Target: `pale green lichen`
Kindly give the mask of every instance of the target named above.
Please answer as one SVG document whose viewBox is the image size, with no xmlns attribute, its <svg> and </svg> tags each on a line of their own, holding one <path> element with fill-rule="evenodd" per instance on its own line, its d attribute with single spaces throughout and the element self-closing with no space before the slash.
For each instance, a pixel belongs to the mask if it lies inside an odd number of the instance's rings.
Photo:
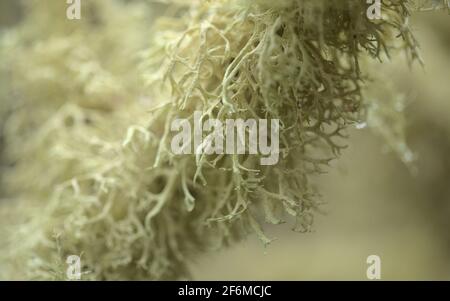
<svg viewBox="0 0 450 301">
<path fill-rule="evenodd" d="M 321 204 L 310 182 L 310 176 L 324 171 L 331 160 L 337 157 L 345 146 L 345 131 L 348 126 L 361 120 L 366 106 L 361 99 L 365 72 L 360 66 L 361 58 L 376 59 L 394 48 L 403 48 L 411 59 L 417 58 L 417 45 L 406 24 L 408 16 L 407 0 L 384 1 L 384 19 L 371 21 L 365 17 L 366 1 L 353 0 L 331 1 L 322 0 L 250 1 L 226 0 L 200 1 L 175 9 L 177 17 L 161 17 L 151 33 L 141 3 L 125 5 L 118 1 L 103 0 L 89 3 L 90 14 L 77 23 L 65 19 L 63 1 L 28 1 L 27 15 L 22 25 L 4 35 L 1 50 L 5 57 L 1 66 L 11 79 L 9 93 L 2 93 L 2 100 L 8 116 L 5 123 L 5 161 L 14 166 L 4 172 L 3 187 L 5 197 L 13 200 L 15 209 L 8 208 L 7 214 L 14 212 L 21 218 L 17 226 L 8 225 L 9 247 L 0 254 L 8 259 L 8 277 L 50 279 L 62 273 L 52 264 L 69 255 L 83 253 L 83 264 L 89 272 L 85 279 L 176 279 L 188 276 L 188 265 L 197 253 L 226 246 L 254 231 L 266 245 L 272 240 L 264 234 L 261 219 L 277 225 L 291 215 L 295 220 L 294 231 L 310 232 L 315 213 Z M 174 156 L 169 150 L 171 120 L 181 117 L 192 119 L 194 110 L 202 111 L 205 118 L 257 118 L 280 119 L 280 162 L 273 166 L 260 166 L 258 156 L 238 155 L 205 156 L 199 155 Z M 55 230 L 61 243 L 55 249 Z M 142 73 L 146 83 L 145 87 L 139 80 Z M 53 19 L 45 18 L 52 11 Z"/>
</svg>

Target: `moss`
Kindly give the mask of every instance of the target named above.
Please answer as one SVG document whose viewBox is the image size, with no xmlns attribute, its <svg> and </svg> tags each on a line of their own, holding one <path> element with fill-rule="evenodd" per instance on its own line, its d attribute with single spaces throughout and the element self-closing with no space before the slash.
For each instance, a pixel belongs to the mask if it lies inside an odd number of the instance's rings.
<svg viewBox="0 0 450 301">
<path fill-rule="evenodd" d="M 408 11 L 404 0 L 385 1 L 385 19 L 372 21 L 365 18 L 366 1 L 291 0 L 274 5 L 267 1 L 245 1 L 231 0 L 199 1 L 177 10 L 177 17 L 160 17 L 152 37 L 140 3 L 128 5 L 125 15 L 122 2 L 101 0 L 92 4 L 91 13 L 78 24 L 63 20 L 62 5 L 55 1 L 42 2 L 30 1 L 24 24 L 4 35 L 1 50 L 7 57 L 1 68 L 12 75 L 10 94 L 3 93 L 2 100 L 10 113 L 6 122 L 6 160 L 15 164 L 5 175 L 6 194 L 15 200 L 15 209 L 8 209 L 8 214 L 14 211 L 27 221 L 7 229 L 15 234 L 10 237 L 10 247 L 3 254 L 14 265 L 7 277 L 53 279 L 56 268 L 48 268 L 58 258 L 83 253 L 83 265 L 91 272 L 88 279 L 177 279 L 189 276 L 188 265 L 197 254 L 229 245 L 244 238 L 250 233 L 256 233 L 265 245 L 271 242 L 262 229 L 263 220 L 277 225 L 292 216 L 295 220 L 294 231 L 309 232 L 321 202 L 316 190 L 310 183 L 311 176 L 325 171 L 330 161 L 338 157 L 345 145 L 346 127 L 364 119 L 366 106 L 362 99 L 366 71 L 361 67 L 360 60 L 378 58 L 395 48 L 403 48 L 412 60 L 418 56 L 416 44 L 406 25 Z M 281 120 L 281 161 L 275 166 L 259 166 L 259 157 L 242 155 L 204 156 L 174 156 L 169 150 L 171 121 L 178 117 L 191 118 L 195 110 L 203 111 L 204 118 L 273 118 Z M 59 17 L 51 20 L 43 18 L 50 8 Z M 54 231 L 61 239 L 60 248 L 55 248 Z"/>
</svg>

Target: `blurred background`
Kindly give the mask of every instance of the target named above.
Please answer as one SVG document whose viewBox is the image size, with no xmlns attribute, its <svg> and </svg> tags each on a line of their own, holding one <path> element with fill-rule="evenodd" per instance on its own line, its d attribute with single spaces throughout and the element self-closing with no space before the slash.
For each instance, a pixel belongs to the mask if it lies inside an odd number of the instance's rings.
<svg viewBox="0 0 450 301">
<path fill-rule="evenodd" d="M 419 40 L 425 65 L 424 69 L 417 65 L 410 69 L 403 62 L 382 64 L 377 72 L 384 74 L 380 89 L 387 83 L 408 97 L 408 116 L 407 139 L 411 148 L 417 156 L 413 173 L 395 154 L 384 151 L 384 142 L 368 129 L 352 130 L 347 149 L 340 160 L 335 162 L 327 175 L 321 176 L 317 183 L 327 204 L 325 214 L 317 217 L 313 233 L 302 234 L 291 231 L 291 224 L 266 228 L 269 237 L 278 239 L 265 248 L 254 235 L 246 241 L 228 249 L 202 255 L 192 266 L 194 279 L 200 280 L 366 280 L 367 260 L 368 255 L 378 255 L 381 259 L 381 272 L 383 280 L 450 280 L 450 16 L 447 11 L 414 13 L 412 20 L 413 28 Z M 0 0 L 0 30 L 18 23 L 22 14 L 15 0 Z"/>
</svg>

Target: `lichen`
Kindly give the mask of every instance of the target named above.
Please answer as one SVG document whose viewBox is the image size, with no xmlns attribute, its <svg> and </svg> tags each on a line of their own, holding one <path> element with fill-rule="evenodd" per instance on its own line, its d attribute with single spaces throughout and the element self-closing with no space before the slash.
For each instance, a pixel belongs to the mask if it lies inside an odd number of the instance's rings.
<svg viewBox="0 0 450 301">
<path fill-rule="evenodd" d="M 265 245 L 272 241 L 263 231 L 264 221 L 277 225 L 292 217 L 295 221 L 293 229 L 300 232 L 309 232 L 322 201 L 310 181 L 312 176 L 326 171 L 330 161 L 338 157 L 345 146 L 346 128 L 364 119 L 367 106 L 361 97 L 368 79 L 360 61 L 364 59 L 376 60 L 396 48 L 404 49 L 411 60 L 418 57 L 416 43 L 407 26 L 408 10 L 406 0 L 384 1 L 384 19 L 371 21 L 365 17 L 367 3 L 357 0 L 328 1 L 324 0 L 249 1 L 229 0 L 197 1 L 176 10 L 176 17 L 162 16 L 151 31 L 142 3 L 124 4 L 119 1 L 103 0 L 89 3 L 89 14 L 79 22 L 65 20 L 63 1 L 29 1 L 24 23 L 2 36 L 1 51 L 5 58 L 1 64 L 2 73 L 10 78 L 9 91 L 2 91 L 2 107 L 6 109 L 4 162 L 12 166 L 3 173 L 3 195 L 12 200 L 7 212 L 18 216 L 17 225 L 8 224 L 9 246 L 0 254 L 8 260 L 8 277 L 50 279 L 62 273 L 52 264 L 69 255 L 82 253 L 87 279 L 177 279 L 190 276 L 188 266 L 198 253 L 225 247 L 255 232 Z M 203 119 L 250 118 L 280 120 L 280 162 L 273 166 L 260 166 L 258 156 L 240 155 L 173 155 L 170 150 L 170 121 L 182 117 L 192 120 L 193 111 L 203 111 Z M 55 232 L 60 240 L 55 248 Z M 46 18 L 50 9 L 53 19 Z"/>
</svg>

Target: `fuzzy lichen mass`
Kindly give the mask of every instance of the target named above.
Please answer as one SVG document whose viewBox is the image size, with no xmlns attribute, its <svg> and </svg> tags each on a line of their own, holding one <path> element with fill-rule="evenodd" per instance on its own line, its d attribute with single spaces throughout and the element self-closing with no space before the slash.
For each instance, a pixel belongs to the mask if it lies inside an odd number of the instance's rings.
<svg viewBox="0 0 450 301">
<path fill-rule="evenodd" d="M 22 23 L 2 36 L 0 52 L 3 58 L 0 64 L 1 77 L 9 81 L 8 89 L 1 92 L 5 139 L 4 164 L 9 166 L 2 179 L 4 197 L 11 200 L 3 211 L 18 216 L 16 225 L 8 224 L 9 246 L 0 255 L 10 276 L 17 278 L 60 279 L 62 274 L 59 262 L 69 255 L 80 253 L 91 279 L 177 279 L 189 276 L 188 263 L 199 253 L 227 246 L 255 232 L 265 245 L 272 241 L 263 231 L 263 223 L 281 224 L 290 216 L 295 222 L 294 231 L 309 232 L 321 202 L 310 176 L 323 172 L 345 147 L 346 128 L 364 120 L 368 106 L 364 98 L 366 74 L 364 68 L 368 61 L 376 61 L 402 49 L 411 60 L 418 58 L 417 45 L 407 25 L 409 13 L 407 0 L 384 0 L 384 18 L 370 21 L 365 14 L 368 4 L 358 0 L 329 1 L 325 0 L 253 1 L 225 0 L 201 1 L 181 5 L 173 1 L 177 17 L 163 16 L 150 28 L 144 3 L 103 0 L 89 2 L 88 11 L 80 21 L 72 22 L 56 12 L 64 11 L 64 1 L 31 0 L 26 3 L 26 15 Z M 243 154 L 196 154 L 176 157 L 170 150 L 171 122 L 178 118 L 193 119 L 195 112 L 201 112 L 203 120 L 251 119 L 280 120 L 280 158 L 275 165 L 262 166 L 258 156 Z M 56 18 L 47 18 L 51 11 Z"/>
</svg>

